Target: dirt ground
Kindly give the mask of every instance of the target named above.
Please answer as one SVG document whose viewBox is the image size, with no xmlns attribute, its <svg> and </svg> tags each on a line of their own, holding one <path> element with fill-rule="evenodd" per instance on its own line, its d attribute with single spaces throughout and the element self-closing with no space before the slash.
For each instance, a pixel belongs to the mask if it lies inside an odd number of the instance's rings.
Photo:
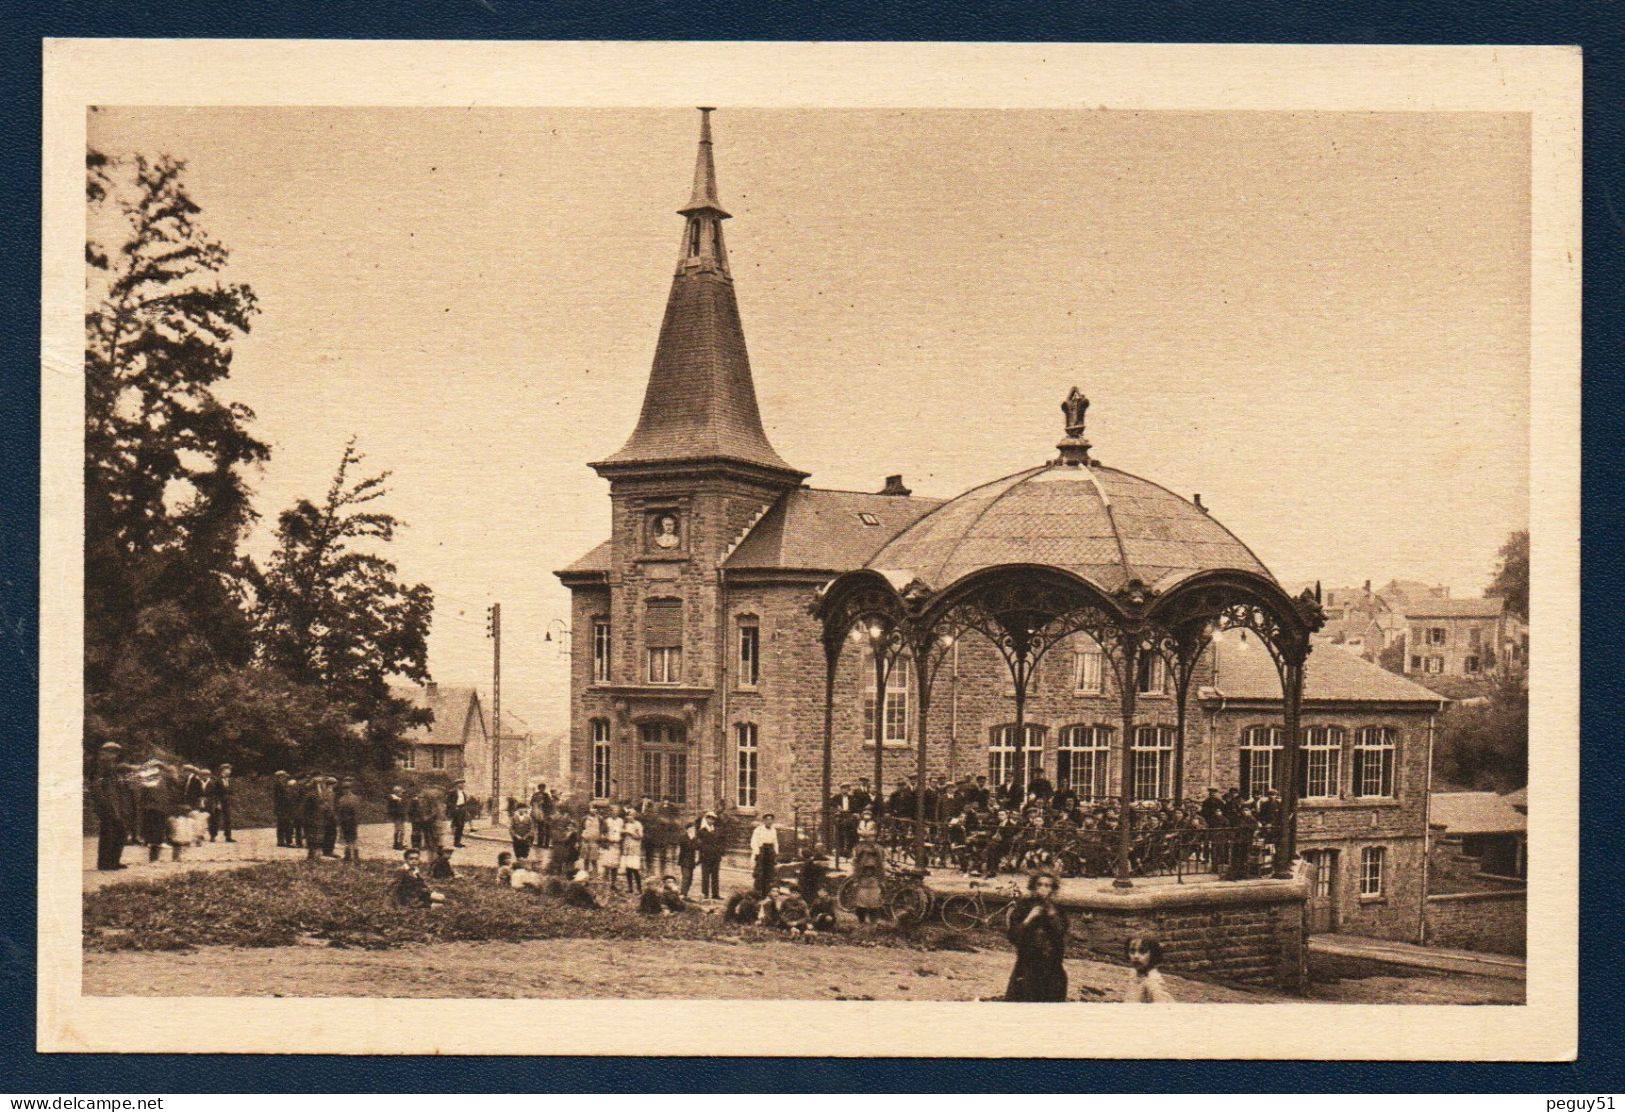
<svg viewBox="0 0 1625 1112">
<path fill-rule="evenodd" d="M 1013 959 L 1009 952 L 921 952 L 891 948 L 812 945 L 790 943 L 642 942 L 561 939 L 518 943 L 456 943 L 372 951 L 314 945 L 261 949 L 215 947 L 183 952 L 85 953 L 84 990 L 88 995 L 353 996 L 411 997 L 977 1000 L 1001 994 Z M 1443 976 L 1384 976 L 1371 974 L 1315 986 L 1314 998 L 1331 1002 L 1516 1003 L 1522 984 Z M 1081 960 L 1067 961 L 1072 998 L 1107 1001 L 1120 998 L 1129 973 L 1123 967 Z M 1296 999 L 1265 990 L 1250 991 L 1169 976 L 1169 987 L 1179 1002 L 1281 1002 Z"/>
</svg>

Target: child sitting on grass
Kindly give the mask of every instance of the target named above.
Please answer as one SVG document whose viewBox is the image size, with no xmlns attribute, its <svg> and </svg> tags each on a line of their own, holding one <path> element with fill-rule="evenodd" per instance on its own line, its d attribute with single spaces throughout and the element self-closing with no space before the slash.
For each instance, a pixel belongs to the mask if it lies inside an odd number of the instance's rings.
<svg viewBox="0 0 1625 1112">
<path fill-rule="evenodd" d="M 667 916 L 692 910 L 691 906 L 681 897 L 676 877 L 668 875 L 663 877 L 659 889 L 645 889 L 641 896 L 638 909 L 641 914 Z"/>
<path fill-rule="evenodd" d="M 402 864 L 397 872 L 393 892 L 393 899 L 397 907 L 432 908 L 445 901 L 444 895 L 430 888 L 422 872 L 420 852 L 414 848 L 404 851 Z"/>
<path fill-rule="evenodd" d="M 569 906 L 586 909 L 597 909 L 602 906 L 594 895 L 589 885 L 590 877 L 585 869 L 577 871 L 565 892 L 565 901 Z"/>
</svg>

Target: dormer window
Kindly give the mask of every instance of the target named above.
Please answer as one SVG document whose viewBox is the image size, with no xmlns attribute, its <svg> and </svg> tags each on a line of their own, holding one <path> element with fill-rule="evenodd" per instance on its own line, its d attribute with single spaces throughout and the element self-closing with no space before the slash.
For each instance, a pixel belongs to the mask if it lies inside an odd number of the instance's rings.
<svg viewBox="0 0 1625 1112">
<path fill-rule="evenodd" d="M 877 516 L 869 512 L 859 512 L 857 516 L 864 526 L 877 526 L 880 524 Z"/>
</svg>

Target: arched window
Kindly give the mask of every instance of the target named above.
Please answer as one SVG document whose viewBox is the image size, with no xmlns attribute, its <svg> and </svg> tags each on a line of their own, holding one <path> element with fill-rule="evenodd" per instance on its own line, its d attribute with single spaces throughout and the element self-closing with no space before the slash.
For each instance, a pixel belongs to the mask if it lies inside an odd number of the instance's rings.
<svg viewBox="0 0 1625 1112">
<path fill-rule="evenodd" d="M 1131 782 L 1134 800 L 1157 800 L 1170 798 L 1172 794 L 1172 765 L 1177 730 L 1173 727 L 1162 725 L 1142 725 L 1135 728 L 1132 758 Z"/>
<path fill-rule="evenodd" d="M 641 770 L 641 794 L 657 801 L 684 804 L 688 802 L 688 738 L 684 723 L 665 719 L 652 719 L 638 723 Z"/>
<path fill-rule="evenodd" d="M 1014 782 L 1016 729 L 1013 723 L 994 728 L 990 736 L 989 753 L 989 780 L 995 787 Z M 1043 772 L 1043 747 L 1047 727 L 1027 722 L 1024 731 L 1023 757 L 1026 768 L 1023 784 L 1029 783 Z"/>
<path fill-rule="evenodd" d="M 1305 799 L 1337 798 L 1341 791 L 1341 758 L 1345 737 L 1344 729 L 1336 726 L 1316 725 L 1305 728 L 1302 752 L 1302 768 L 1300 776 L 1300 796 Z"/>
<path fill-rule="evenodd" d="M 1269 789 L 1281 789 L 1281 753 L 1285 729 L 1280 726 L 1256 725 L 1245 729 L 1242 736 L 1239 757 L 1239 788 L 1245 798 L 1254 799 L 1262 797 Z"/>
<path fill-rule="evenodd" d="M 590 721 L 591 744 L 592 794 L 595 799 L 607 799 L 612 795 L 613 789 L 610 730 L 610 723 L 607 719 L 595 718 Z"/>
<path fill-rule="evenodd" d="M 1056 788 L 1073 788 L 1085 802 L 1099 801 L 1110 795 L 1110 750 L 1116 733 L 1111 726 L 1078 724 L 1065 727 L 1059 733 L 1056 760 L 1057 773 Z"/>
</svg>

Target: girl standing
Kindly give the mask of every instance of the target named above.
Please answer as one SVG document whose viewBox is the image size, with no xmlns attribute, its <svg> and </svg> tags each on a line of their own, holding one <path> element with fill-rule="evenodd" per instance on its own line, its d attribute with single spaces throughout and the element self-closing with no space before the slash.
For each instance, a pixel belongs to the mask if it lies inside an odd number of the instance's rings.
<svg viewBox="0 0 1625 1112">
<path fill-rule="evenodd" d="M 1159 969 L 1162 958 L 1162 951 L 1159 941 L 1153 938 L 1134 937 L 1127 941 L 1125 949 L 1134 973 L 1124 997 L 1124 1002 L 1135 1003 L 1157 1003 L 1174 1002 L 1165 984 Z"/>
<path fill-rule="evenodd" d="M 619 807 L 612 807 L 603 822 L 600 841 L 599 866 L 608 879 L 611 892 L 618 888 L 618 874 L 621 863 L 621 848 L 624 825 Z"/>
<path fill-rule="evenodd" d="M 641 893 L 643 888 L 641 876 L 643 857 L 644 825 L 637 813 L 629 809 L 622 828 L 622 838 L 620 854 L 622 867 L 627 879 L 628 891 Z"/>
<path fill-rule="evenodd" d="M 871 808 L 864 808 L 856 829 L 857 844 L 852 855 L 853 880 L 852 907 L 860 923 L 879 918 L 883 902 L 884 857 L 878 842 L 879 829 Z"/>
<path fill-rule="evenodd" d="M 1017 958 L 1008 983 L 1004 1000 L 1016 1002 L 1060 1002 L 1066 1000 L 1067 978 L 1063 962 L 1067 927 L 1064 915 L 1053 900 L 1059 883 L 1051 872 L 1037 872 L 1029 879 L 1029 894 L 1016 902 L 1010 916 L 1009 938 L 1016 948 Z"/>
</svg>

